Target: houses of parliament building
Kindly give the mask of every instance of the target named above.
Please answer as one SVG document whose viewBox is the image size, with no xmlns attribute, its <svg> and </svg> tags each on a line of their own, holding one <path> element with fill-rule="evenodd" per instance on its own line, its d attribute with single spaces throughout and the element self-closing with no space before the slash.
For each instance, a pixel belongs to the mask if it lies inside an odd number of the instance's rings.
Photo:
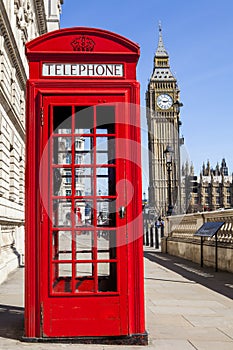
<svg viewBox="0 0 233 350">
<path fill-rule="evenodd" d="M 185 202 L 186 212 L 209 211 L 221 209 L 229 209 L 233 207 L 233 175 L 230 174 L 225 159 L 223 158 L 220 166 L 218 163 L 213 169 L 208 160 L 206 165 L 204 162 L 199 176 L 195 176 L 193 166 L 189 167 L 187 164 L 182 166 L 182 184 L 181 182 L 183 197 L 183 204 Z"/>
</svg>

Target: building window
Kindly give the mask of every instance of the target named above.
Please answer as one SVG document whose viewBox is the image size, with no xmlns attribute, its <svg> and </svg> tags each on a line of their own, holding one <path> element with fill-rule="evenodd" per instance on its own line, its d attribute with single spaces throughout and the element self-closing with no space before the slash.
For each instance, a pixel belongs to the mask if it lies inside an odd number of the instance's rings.
<svg viewBox="0 0 233 350">
<path fill-rule="evenodd" d="M 66 171 L 65 176 L 66 180 L 65 183 L 67 184 L 71 184 L 71 171 Z"/>
<path fill-rule="evenodd" d="M 66 138 L 65 141 L 66 145 L 65 143 L 66 150 L 71 150 L 71 138 Z"/>
<path fill-rule="evenodd" d="M 71 164 L 71 155 L 72 154 L 68 153 L 66 155 L 66 164 Z"/>
</svg>

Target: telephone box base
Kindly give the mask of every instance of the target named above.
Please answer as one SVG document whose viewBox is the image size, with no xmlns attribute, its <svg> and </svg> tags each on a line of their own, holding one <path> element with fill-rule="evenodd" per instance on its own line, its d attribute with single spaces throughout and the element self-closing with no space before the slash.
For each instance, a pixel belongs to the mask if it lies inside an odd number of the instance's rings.
<svg viewBox="0 0 233 350">
<path fill-rule="evenodd" d="M 69 343 L 90 344 L 94 344 L 117 345 L 140 345 L 144 346 L 148 345 L 148 334 L 146 331 L 145 333 L 139 334 L 133 334 L 128 336 L 112 337 L 85 337 L 53 338 L 32 338 L 24 337 L 21 339 L 25 342 L 39 343 L 43 342 L 52 343 Z"/>
</svg>

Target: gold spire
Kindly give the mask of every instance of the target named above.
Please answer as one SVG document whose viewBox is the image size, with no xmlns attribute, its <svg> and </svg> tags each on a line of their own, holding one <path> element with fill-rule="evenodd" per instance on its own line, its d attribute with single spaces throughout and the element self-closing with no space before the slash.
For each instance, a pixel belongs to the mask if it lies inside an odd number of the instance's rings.
<svg viewBox="0 0 233 350">
<path fill-rule="evenodd" d="M 160 21 L 159 23 L 159 39 L 158 46 L 156 52 L 155 57 L 168 57 L 168 54 L 166 50 L 165 49 L 162 36 L 162 26 Z"/>
</svg>

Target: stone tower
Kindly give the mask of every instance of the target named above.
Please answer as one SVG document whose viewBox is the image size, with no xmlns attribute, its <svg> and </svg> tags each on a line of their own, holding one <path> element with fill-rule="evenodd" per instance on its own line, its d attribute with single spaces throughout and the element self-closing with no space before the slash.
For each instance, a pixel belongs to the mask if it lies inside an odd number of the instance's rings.
<svg viewBox="0 0 233 350">
<path fill-rule="evenodd" d="M 179 128 L 181 124 L 179 119 L 180 109 L 182 105 L 179 101 L 179 89 L 177 85 L 177 81 L 170 69 L 169 56 L 164 46 L 161 25 L 159 28 L 159 35 L 158 46 L 154 58 L 154 63 L 153 72 L 151 76 L 146 94 L 147 117 L 148 129 L 149 159 L 149 202 L 150 206 L 155 208 L 156 215 L 171 215 L 171 213 L 180 213 L 181 209 L 181 205 L 180 200 L 181 196 L 180 191 L 180 145 Z M 165 157 L 167 148 L 171 151 L 172 157 L 172 161 L 168 164 Z M 169 211 L 169 204 L 173 209 Z M 170 197 L 169 194 L 169 187 L 170 189 Z"/>
</svg>

